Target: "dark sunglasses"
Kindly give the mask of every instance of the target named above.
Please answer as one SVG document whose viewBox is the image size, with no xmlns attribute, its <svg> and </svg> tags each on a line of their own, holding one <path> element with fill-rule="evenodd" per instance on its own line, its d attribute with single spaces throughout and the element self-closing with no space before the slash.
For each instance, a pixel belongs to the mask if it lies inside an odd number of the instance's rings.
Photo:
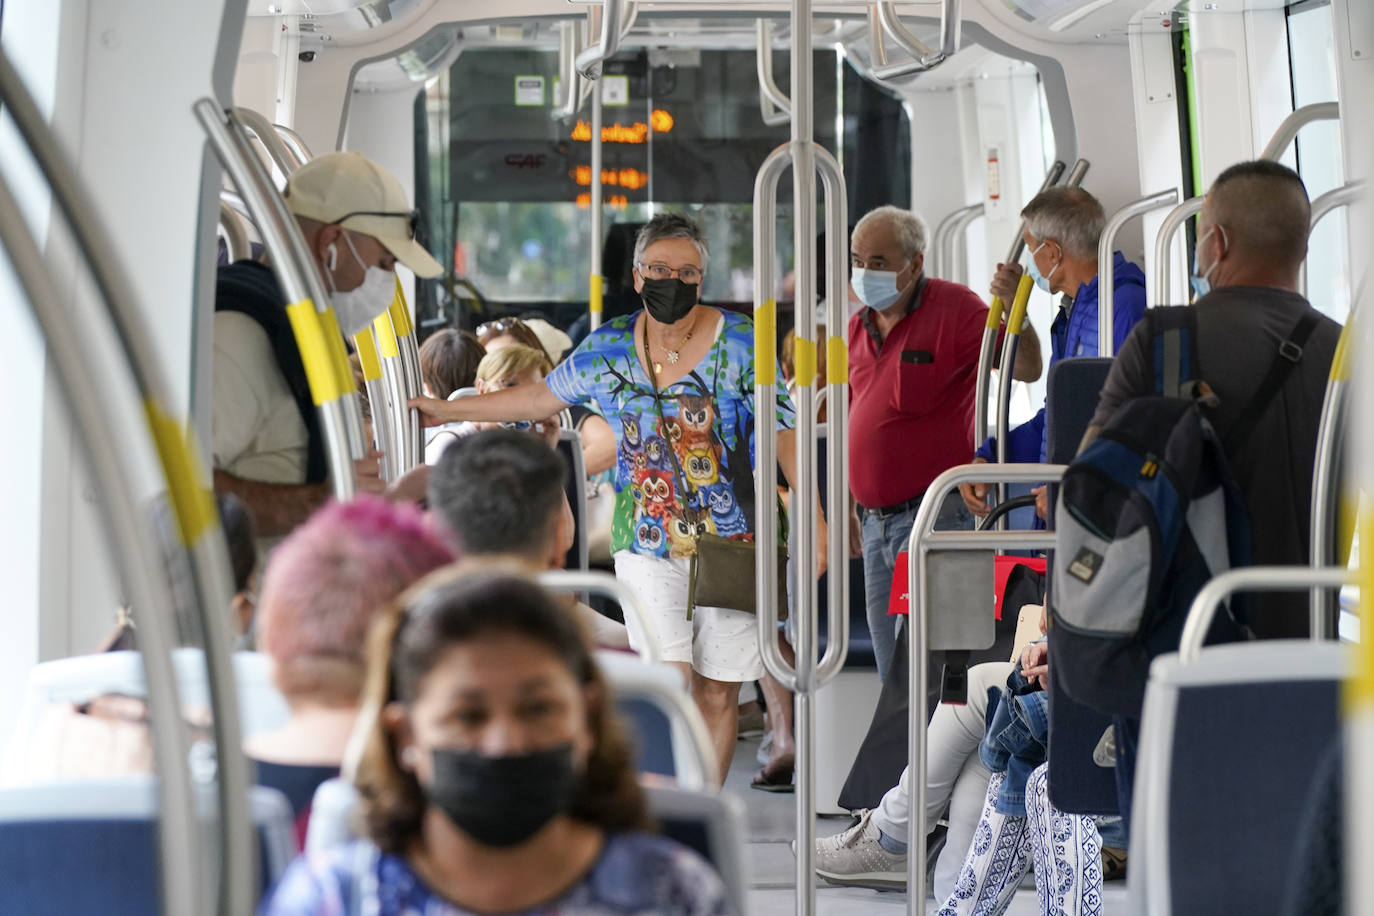
<svg viewBox="0 0 1374 916">
<path fill-rule="evenodd" d="M 390 211 L 354 211 L 346 214 L 334 221 L 331 225 L 338 225 L 350 218 L 356 216 L 367 216 L 402 219 L 407 220 L 407 233 L 409 239 L 414 240 L 416 237 L 420 219 L 420 213 L 417 209 L 406 212 Z"/>
</svg>

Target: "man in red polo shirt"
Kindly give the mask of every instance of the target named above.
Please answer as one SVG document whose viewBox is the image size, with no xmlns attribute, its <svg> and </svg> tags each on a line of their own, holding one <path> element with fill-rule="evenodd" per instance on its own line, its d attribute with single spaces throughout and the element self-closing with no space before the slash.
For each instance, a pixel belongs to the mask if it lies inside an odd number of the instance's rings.
<svg viewBox="0 0 1374 916">
<path fill-rule="evenodd" d="M 851 239 L 852 289 L 866 307 L 851 319 L 848 331 L 851 394 L 849 459 L 851 492 L 857 507 L 851 525 L 861 530 L 868 620 L 881 679 L 885 677 L 895 649 L 895 625 L 886 613 L 896 556 L 905 548 L 924 491 L 935 478 L 950 467 L 970 461 L 974 453 L 973 422 L 976 371 L 988 306 L 968 287 L 923 275 L 926 227 L 916 214 L 890 205 L 870 211 L 858 222 Z M 1017 380 L 1034 381 L 1041 371 L 1040 344 L 1032 328 L 1026 326 L 1012 373 Z M 956 490 L 945 499 L 936 525 L 941 528 L 971 527 L 972 520 Z"/>
</svg>

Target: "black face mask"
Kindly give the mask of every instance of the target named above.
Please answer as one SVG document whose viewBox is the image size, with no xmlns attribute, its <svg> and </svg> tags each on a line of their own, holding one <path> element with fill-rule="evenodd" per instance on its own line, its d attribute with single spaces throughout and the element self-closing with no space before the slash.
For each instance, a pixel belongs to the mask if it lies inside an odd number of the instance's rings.
<svg viewBox="0 0 1374 916">
<path fill-rule="evenodd" d="M 697 303 L 698 285 L 686 283 L 675 277 L 660 280 L 644 278 L 641 297 L 650 316 L 660 323 L 673 324 L 685 317 Z"/>
<path fill-rule="evenodd" d="M 518 845 L 529 839 L 555 817 L 567 811 L 573 803 L 580 780 L 574 769 L 571 743 L 531 754 L 492 757 L 476 752 L 436 747 L 432 752 L 433 782 L 424 789 L 430 802 L 443 811 L 458 828 L 482 845 L 500 848 Z"/>
</svg>

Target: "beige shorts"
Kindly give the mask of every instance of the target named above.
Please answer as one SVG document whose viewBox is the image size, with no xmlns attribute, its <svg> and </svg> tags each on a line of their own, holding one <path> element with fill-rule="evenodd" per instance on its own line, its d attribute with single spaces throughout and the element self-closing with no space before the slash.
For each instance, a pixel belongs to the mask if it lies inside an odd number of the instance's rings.
<svg viewBox="0 0 1374 916">
<path fill-rule="evenodd" d="M 628 551 L 619 551 L 614 556 L 616 576 L 638 596 L 660 641 L 659 650 L 664 661 L 689 663 L 694 670 L 705 677 L 724 682 L 755 681 L 763 676 L 764 670 L 758 644 L 756 615 L 738 610 L 697 606 L 690 621 L 686 614 L 689 576 L 689 561 L 685 559 L 644 557 Z M 630 644 L 637 649 L 634 627 L 630 631 Z"/>
</svg>

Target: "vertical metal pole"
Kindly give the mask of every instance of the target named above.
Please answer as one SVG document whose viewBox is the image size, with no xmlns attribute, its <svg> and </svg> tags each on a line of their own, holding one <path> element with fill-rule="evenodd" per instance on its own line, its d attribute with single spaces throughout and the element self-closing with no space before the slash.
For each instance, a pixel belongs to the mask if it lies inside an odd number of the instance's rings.
<svg viewBox="0 0 1374 916">
<path fill-rule="evenodd" d="M 1157 234 L 1155 248 L 1155 286 L 1153 299 L 1149 301 L 1157 306 L 1166 304 L 1170 295 L 1172 243 L 1176 232 L 1190 217 L 1199 213 L 1205 200 L 1203 196 L 1187 199 L 1179 204 L 1167 214 Z"/>
<path fill-rule="evenodd" d="M 794 720 L 797 860 L 796 888 L 798 916 L 811 916 L 815 910 L 814 843 L 815 839 L 814 730 L 814 695 L 817 663 L 815 641 L 818 609 L 815 577 L 817 512 L 814 500 L 816 449 L 814 403 L 815 365 L 815 301 L 816 171 L 814 147 L 812 0 L 794 0 L 791 13 L 791 150 L 793 173 L 796 381 L 796 468 L 793 475 L 797 561 L 795 589 L 798 620 L 795 670 L 798 680 Z M 773 532 L 762 532 L 760 536 L 771 537 Z"/>
<path fill-rule="evenodd" d="M 599 78 L 594 84 L 590 102 L 591 114 L 590 164 L 590 250 L 589 291 L 589 326 L 593 331 L 601 324 L 603 308 L 603 277 L 602 248 L 604 207 L 602 174 L 603 164 L 603 87 Z"/>
</svg>

